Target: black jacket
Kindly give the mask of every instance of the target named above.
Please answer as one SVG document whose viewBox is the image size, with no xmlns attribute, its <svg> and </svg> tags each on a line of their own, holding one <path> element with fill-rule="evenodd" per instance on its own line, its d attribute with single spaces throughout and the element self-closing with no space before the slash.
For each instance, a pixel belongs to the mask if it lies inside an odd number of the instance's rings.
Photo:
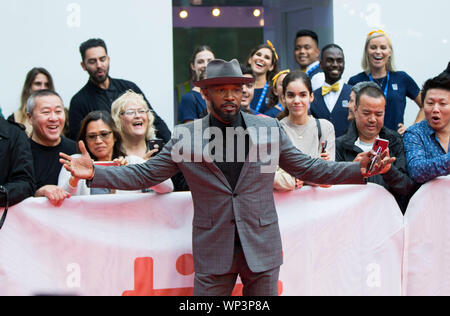
<svg viewBox="0 0 450 316">
<path fill-rule="evenodd" d="M 373 176 L 368 179 L 368 182 L 379 184 L 384 187 L 393 194 L 403 212 L 405 211 L 409 199 L 419 186 L 412 180 L 407 172 L 406 163 L 406 159 L 404 150 L 402 137 L 398 133 L 387 128 L 383 127 L 380 132 L 379 137 L 389 141 L 389 151 L 391 157 L 396 157 L 396 161 L 392 164 L 391 168 L 386 174 Z M 356 157 L 356 156 L 363 151 L 358 147 L 354 145 L 359 136 L 357 130 L 355 122 L 352 122 L 349 127 L 347 133 L 336 139 L 336 161 L 353 161 Z"/>
<path fill-rule="evenodd" d="M 87 114 L 93 111 L 102 110 L 106 111 L 110 113 L 112 103 L 119 97 L 128 90 L 132 90 L 136 93 L 144 95 L 143 93 L 137 85 L 130 81 L 119 79 L 110 78 L 110 85 L 107 91 L 93 84 L 90 79 L 85 86 L 76 94 L 75 94 L 71 100 L 69 111 L 69 133 L 68 137 L 73 140 L 77 139 L 80 128 L 81 122 Z M 154 126 L 156 130 L 156 137 L 168 142 L 171 137 L 171 133 L 165 122 L 162 119 L 153 109 L 149 101 L 143 96 L 155 117 Z"/>
<path fill-rule="evenodd" d="M 8 191 L 9 199 L 9 205 L 14 205 L 29 197 L 34 195 L 35 187 L 33 161 L 29 141 L 24 131 L 15 123 L 5 121 L 2 117 L 0 119 L 0 185 L 4 186 Z M 4 194 L 0 194 L 0 206 L 5 206 L 6 200 Z"/>
</svg>

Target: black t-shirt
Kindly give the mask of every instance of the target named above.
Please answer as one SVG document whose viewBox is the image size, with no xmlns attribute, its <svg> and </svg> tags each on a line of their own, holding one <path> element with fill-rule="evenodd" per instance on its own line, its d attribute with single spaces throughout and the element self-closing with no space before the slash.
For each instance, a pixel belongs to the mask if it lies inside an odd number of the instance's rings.
<svg viewBox="0 0 450 316">
<path fill-rule="evenodd" d="M 75 142 L 62 136 L 60 144 L 54 147 L 43 146 L 35 142 L 30 138 L 31 151 L 33 156 L 35 175 L 35 181 L 37 189 L 38 189 L 46 185 L 57 185 L 60 171 L 62 167 L 61 163 L 59 161 L 59 153 L 62 152 L 69 155 L 77 154 L 77 146 Z"/>
<path fill-rule="evenodd" d="M 229 127 L 233 127 L 235 129 L 239 127 L 243 128 L 243 130 L 246 130 L 246 125 L 243 118 L 241 112 L 235 121 L 230 124 L 225 124 L 216 119 L 213 115 L 210 115 L 210 126 L 219 128 L 222 132 L 223 140 L 222 139 L 223 148 L 222 155 L 223 153 L 222 161 L 213 160 L 216 165 L 222 172 L 228 181 L 234 191 L 240 176 L 241 171 L 244 165 L 244 161 L 240 160 L 240 158 L 238 154 L 240 150 L 245 150 L 245 157 L 247 157 L 249 152 L 249 134 L 247 133 L 242 134 L 238 133 L 229 135 L 234 135 L 234 147 L 232 150 L 234 151 L 233 160 L 231 161 L 227 161 L 227 132 L 232 132 L 226 129 Z M 238 140 L 239 137 L 244 137 L 244 142 L 245 148 L 238 148 L 238 144 L 242 144 L 242 139 Z M 215 155 L 214 147 L 211 153 Z"/>
<path fill-rule="evenodd" d="M 81 123 L 86 115 L 93 111 L 102 110 L 106 111 L 110 113 L 112 103 L 119 97 L 128 90 L 132 90 L 136 93 L 144 95 L 143 93 L 137 85 L 130 81 L 119 79 L 110 78 L 110 85 L 107 90 L 102 89 L 94 84 L 89 80 L 87 84 L 72 98 L 69 110 L 69 129 L 70 129 L 68 137 L 71 139 L 76 140 L 79 132 Z M 167 142 L 171 139 L 171 133 L 165 122 L 158 115 L 154 110 L 149 101 L 143 96 L 155 117 L 154 126 L 157 131 L 155 136 Z"/>
</svg>

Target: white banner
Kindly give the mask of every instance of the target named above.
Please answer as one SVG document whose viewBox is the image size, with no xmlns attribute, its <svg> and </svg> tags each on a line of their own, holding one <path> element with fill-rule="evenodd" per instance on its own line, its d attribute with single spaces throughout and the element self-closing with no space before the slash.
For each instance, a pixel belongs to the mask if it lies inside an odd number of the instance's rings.
<svg viewBox="0 0 450 316">
<path fill-rule="evenodd" d="M 450 295 L 450 176 L 438 178 L 422 186 L 416 193 L 411 200 L 405 215 L 405 245 L 403 287 L 404 294 L 412 296 L 433 295 Z"/>
<path fill-rule="evenodd" d="M 76 294 L 83 295 L 192 295 L 193 267 L 191 245 L 193 207 L 190 193 L 172 193 L 165 195 L 144 194 L 74 197 L 66 200 L 60 208 L 55 208 L 44 198 L 31 198 L 10 209 L 4 228 L 0 232 L 0 295 Z M 284 261 L 280 274 L 280 295 L 401 295 L 401 273 L 403 249 L 403 217 L 393 197 L 380 186 L 370 184 L 366 186 L 335 186 L 329 189 L 306 187 L 299 191 L 275 195 L 283 241 Z M 234 294 L 239 295 L 243 286 L 238 284 Z"/>
</svg>

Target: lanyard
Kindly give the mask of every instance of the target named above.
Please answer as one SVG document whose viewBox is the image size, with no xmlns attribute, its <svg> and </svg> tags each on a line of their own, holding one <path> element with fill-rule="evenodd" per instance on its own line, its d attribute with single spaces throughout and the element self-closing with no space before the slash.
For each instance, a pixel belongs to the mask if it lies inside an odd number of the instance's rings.
<svg viewBox="0 0 450 316">
<path fill-rule="evenodd" d="M 255 109 L 256 112 L 260 112 L 260 109 L 267 93 L 268 87 L 268 83 L 266 82 L 261 95 L 256 108 Z"/>
<path fill-rule="evenodd" d="M 389 86 L 390 72 L 387 72 L 387 80 L 386 85 L 384 90 L 384 94 L 387 101 L 388 88 Z M 371 82 L 374 82 L 374 80 L 371 74 L 369 74 L 369 78 Z M 382 89 L 382 86 L 379 88 Z"/>
<path fill-rule="evenodd" d="M 309 77 L 312 72 L 313 72 L 320 67 L 320 64 L 318 64 L 316 65 L 306 72 L 306 73 L 308 76 Z"/>
</svg>

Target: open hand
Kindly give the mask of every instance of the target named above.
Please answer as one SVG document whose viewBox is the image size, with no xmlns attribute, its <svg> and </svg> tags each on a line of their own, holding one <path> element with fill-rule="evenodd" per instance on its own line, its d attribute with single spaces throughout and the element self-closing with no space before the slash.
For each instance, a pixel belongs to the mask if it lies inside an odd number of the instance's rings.
<svg viewBox="0 0 450 316">
<path fill-rule="evenodd" d="M 91 180 L 94 175 L 94 166 L 93 161 L 87 151 L 83 141 L 79 141 L 79 148 L 82 154 L 80 158 L 74 158 L 64 153 L 60 153 L 61 160 L 59 160 L 65 169 L 71 173 L 73 177 L 82 179 L 86 179 Z"/>
<path fill-rule="evenodd" d="M 389 147 L 381 155 L 379 161 L 375 163 L 374 169 L 370 173 L 369 170 L 372 160 L 372 158 L 377 155 L 372 151 L 359 154 L 355 159 L 355 161 L 359 161 L 360 163 L 361 172 L 362 176 L 366 178 L 369 177 L 380 174 L 384 174 L 389 171 L 393 162 L 397 159 L 389 156 Z"/>
</svg>

